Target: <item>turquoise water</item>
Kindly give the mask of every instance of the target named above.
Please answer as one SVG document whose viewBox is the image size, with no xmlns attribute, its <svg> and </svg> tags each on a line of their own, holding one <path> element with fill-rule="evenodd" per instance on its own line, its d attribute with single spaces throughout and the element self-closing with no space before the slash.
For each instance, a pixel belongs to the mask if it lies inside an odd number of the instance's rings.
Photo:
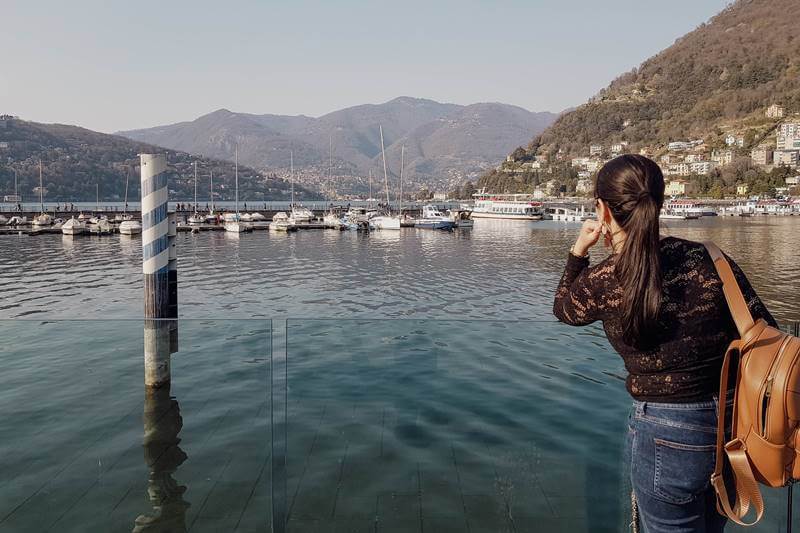
<svg viewBox="0 0 800 533">
<path fill-rule="evenodd" d="M 0 397 L 0 438 L 5 451 L 0 458 L 0 531 L 458 531 L 481 532 L 532 531 L 625 531 L 628 518 L 627 468 L 621 456 L 628 400 L 622 384 L 622 367 L 597 327 L 575 329 L 549 322 L 449 320 L 325 320 L 291 319 L 273 324 L 263 320 L 181 320 L 178 324 L 178 349 L 171 357 L 171 388 L 147 395 L 143 386 L 143 321 L 130 320 L 56 321 L 0 321 L 5 372 Z M 777 531 L 784 505 L 779 495 L 769 494 L 767 519 L 755 531 Z"/>
<path fill-rule="evenodd" d="M 599 327 L 571 328 L 551 320 L 552 294 L 577 225 L 478 222 L 471 233 L 443 233 L 409 230 L 393 233 L 300 232 L 293 235 L 249 234 L 233 240 L 223 234 L 180 235 L 180 322 L 170 390 L 146 395 L 143 383 L 144 326 L 141 317 L 140 240 L 112 237 L 67 239 L 56 236 L 0 237 L 0 254 L 5 264 L 0 305 L 0 413 L 0 531 L 421 531 L 425 532 L 626 531 L 628 522 L 627 471 L 621 455 L 628 405 L 621 362 L 609 347 Z M 796 253 L 800 218 L 708 219 L 671 225 L 669 232 L 696 239 L 713 238 L 736 258 L 779 321 L 798 318 Z M 769 494 L 765 522 L 751 531 L 778 531 L 785 507 L 779 494 Z"/>
</svg>

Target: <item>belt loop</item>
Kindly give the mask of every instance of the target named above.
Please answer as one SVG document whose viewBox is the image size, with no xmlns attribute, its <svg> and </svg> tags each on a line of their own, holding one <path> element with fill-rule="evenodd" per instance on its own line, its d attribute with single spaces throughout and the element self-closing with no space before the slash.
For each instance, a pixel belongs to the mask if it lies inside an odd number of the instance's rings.
<svg viewBox="0 0 800 533">
<path fill-rule="evenodd" d="M 644 415 L 646 410 L 646 407 L 647 403 L 643 401 L 641 401 L 636 403 L 636 414 L 640 416 Z"/>
</svg>

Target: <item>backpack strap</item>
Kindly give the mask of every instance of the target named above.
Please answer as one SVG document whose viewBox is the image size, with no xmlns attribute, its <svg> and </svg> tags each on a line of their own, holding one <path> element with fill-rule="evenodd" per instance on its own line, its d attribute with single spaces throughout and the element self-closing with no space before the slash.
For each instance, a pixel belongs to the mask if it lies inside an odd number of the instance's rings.
<svg viewBox="0 0 800 533">
<path fill-rule="evenodd" d="M 743 294 L 730 265 L 723 253 L 716 244 L 710 241 L 703 242 L 711 258 L 717 272 L 723 284 L 723 290 L 730 312 L 738 330 L 740 337 L 744 337 L 744 334 L 753 327 L 755 323 Z"/>
<path fill-rule="evenodd" d="M 739 439 L 735 439 L 725 445 L 726 410 L 730 365 L 733 354 L 741 349 L 741 340 L 734 340 L 726 352 L 721 370 L 720 389 L 718 403 L 718 421 L 716 447 L 716 457 L 715 470 L 711 477 L 711 484 L 716 492 L 718 512 L 740 525 L 746 526 L 753 525 L 759 521 L 763 515 L 764 505 L 760 490 L 745 452 L 745 444 Z M 733 508 L 731 505 L 723 474 L 724 462 L 726 456 L 731 466 L 736 493 Z M 752 502 L 757 517 L 751 522 L 744 522 L 743 518 L 747 515 Z"/>
<path fill-rule="evenodd" d="M 763 515 L 764 507 L 762 496 L 746 454 L 745 443 L 736 438 L 725 445 L 726 411 L 730 366 L 733 355 L 742 349 L 742 339 L 732 341 L 725 354 L 721 370 L 718 403 L 718 419 L 715 470 L 711 477 L 711 484 L 716 491 L 718 512 L 740 525 L 748 526 L 757 523 Z M 731 314 L 741 337 L 755 325 L 748 306 L 729 263 L 722 252 L 714 243 L 709 241 L 704 244 L 723 283 L 723 291 Z M 731 506 L 723 474 L 724 462 L 726 456 L 731 466 L 736 493 L 735 504 Z M 752 502 L 757 517 L 751 522 L 744 522 L 743 518 L 747 515 Z"/>
</svg>

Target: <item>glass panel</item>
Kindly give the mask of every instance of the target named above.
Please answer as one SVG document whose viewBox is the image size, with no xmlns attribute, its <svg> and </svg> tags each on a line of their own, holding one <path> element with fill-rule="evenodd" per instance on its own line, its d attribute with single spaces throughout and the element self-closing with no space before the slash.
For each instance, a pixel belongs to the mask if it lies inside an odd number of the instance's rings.
<svg viewBox="0 0 800 533">
<path fill-rule="evenodd" d="M 323 527 L 345 531 L 627 531 L 630 523 L 629 469 L 623 455 L 630 399 L 624 388 L 624 368 L 599 327 L 573 328 L 553 322 L 505 321 L 341 320 L 289 320 L 286 327 L 286 393 L 281 432 L 275 431 L 276 442 L 285 439 L 286 459 L 285 479 L 274 479 L 284 492 L 289 531 L 316 531 Z M 784 492 L 764 490 L 770 511 L 755 531 L 775 531 L 785 516 Z"/>
<path fill-rule="evenodd" d="M 0 440 L 4 452 L 0 456 L 0 531 L 199 531 L 268 530 L 271 517 L 270 401 L 271 322 L 264 320 L 185 320 L 157 325 L 177 325 L 177 339 L 172 326 L 143 332 L 142 320 L 0 321 L 0 359 L 3 364 L 0 392 Z M 164 360 L 171 347 L 171 384 L 147 391 L 144 386 L 144 349 Z"/>
</svg>

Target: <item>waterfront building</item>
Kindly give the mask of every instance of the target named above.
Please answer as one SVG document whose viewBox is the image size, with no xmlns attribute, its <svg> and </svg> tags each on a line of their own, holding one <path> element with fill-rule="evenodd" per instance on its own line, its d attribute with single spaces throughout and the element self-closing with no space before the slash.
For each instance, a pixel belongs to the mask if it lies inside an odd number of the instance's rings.
<svg viewBox="0 0 800 533">
<path fill-rule="evenodd" d="M 670 196 L 684 196 L 692 194 L 695 192 L 695 188 L 694 184 L 685 180 L 671 180 L 666 184 L 665 191 L 665 195 Z"/>
<path fill-rule="evenodd" d="M 571 159 L 571 166 L 575 168 L 577 167 L 584 168 L 586 167 L 591 159 L 588 157 L 578 157 L 580 158 L 575 158 Z"/>
<path fill-rule="evenodd" d="M 792 177 L 787 177 L 785 180 L 785 184 L 788 186 L 796 186 L 800 185 L 800 175 Z"/>
<path fill-rule="evenodd" d="M 765 113 L 767 118 L 782 118 L 784 115 L 784 109 L 782 106 L 775 104 L 771 104 L 767 109 Z"/>
<path fill-rule="evenodd" d="M 434 201 L 438 202 L 442 202 L 446 200 L 447 198 L 447 194 L 445 193 L 438 192 L 433 194 L 432 199 Z"/>
<path fill-rule="evenodd" d="M 777 166 L 797 167 L 800 154 L 800 150 L 776 150 L 773 155 L 773 164 Z"/>
<path fill-rule="evenodd" d="M 762 145 L 755 148 L 751 151 L 751 158 L 753 163 L 757 165 L 767 165 L 772 164 L 773 156 L 773 151 L 771 148 Z"/>
</svg>

